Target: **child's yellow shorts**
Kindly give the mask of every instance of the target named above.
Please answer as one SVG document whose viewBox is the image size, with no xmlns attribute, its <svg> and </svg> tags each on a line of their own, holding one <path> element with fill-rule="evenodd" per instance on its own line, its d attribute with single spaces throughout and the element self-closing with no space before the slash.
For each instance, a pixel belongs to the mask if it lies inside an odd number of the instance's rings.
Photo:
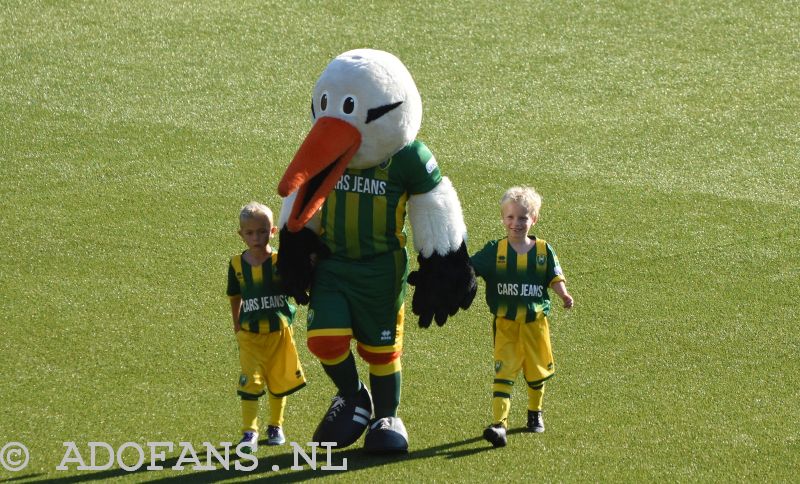
<svg viewBox="0 0 800 484">
<path fill-rule="evenodd" d="M 236 336 L 239 347 L 239 356 L 241 367 L 241 373 L 238 384 L 238 394 L 246 399 L 254 399 L 263 395 L 266 388 L 272 395 L 280 397 L 291 394 L 306 385 L 306 381 L 301 366 L 295 344 L 291 327 L 284 326 L 279 330 L 266 333 L 255 333 L 244 330 L 237 331 Z"/>
<path fill-rule="evenodd" d="M 495 380 L 506 380 L 512 384 L 521 369 L 528 385 L 533 387 L 539 385 L 552 376 L 555 370 L 547 318 L 540 312 L 535 321 L 524 323 L 497 317 L 494 322 L 494 344 Z"/>
</svg>

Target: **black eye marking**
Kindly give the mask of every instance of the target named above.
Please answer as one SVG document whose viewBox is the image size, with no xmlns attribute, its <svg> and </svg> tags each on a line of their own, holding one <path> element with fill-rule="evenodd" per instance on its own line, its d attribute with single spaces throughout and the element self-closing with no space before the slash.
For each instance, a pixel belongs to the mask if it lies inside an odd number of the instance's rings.
<svg viewBox="0 0 800 484">
<path fill-rule="evenodd" d="M 342 112 L 346 114 L 352 114 L 355 108 L 355 101 L 353 97 L 348 97 L 344 100 L 342 108 Z"/>
<path fill-rule="evenodd" d="M 402 104 L 403 100 L 395 103 L 391 104 L 384 105 L 376 108 L 369 109 L 366 121 L 368 123 L 379 118 L 398 107 Z"/>
<path fill-rule="evenodd" d="M 328 98 L 327 93 L 323 93 L 320 100 L 320 106 L 322 111 L 325 111 L 327 108 L 327 104 Z"/>
<path fill-rule="evenodd" d="M 312 98 L 311 105 L 312 118 L 316 118 L 314 107 L 313 99 Z"/>
</svg>

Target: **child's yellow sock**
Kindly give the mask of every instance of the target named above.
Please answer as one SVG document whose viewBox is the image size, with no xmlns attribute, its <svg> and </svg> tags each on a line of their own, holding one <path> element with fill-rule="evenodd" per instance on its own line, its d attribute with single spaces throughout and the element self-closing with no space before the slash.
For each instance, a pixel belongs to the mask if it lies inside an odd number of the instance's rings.
<svg viewBox="0 0 800 484">
<path fill-rule="evenodd" d="M 259 404 L 258 400 L 241 399 L 242 419 L 242 432 L 251 431 L 258 432 L 258 416 Z"/>
<path fill-rule="evenodd" d="M 492 402 L 493 424 L 501 424 L 505 427 L 508 427 L 508 418 L 510 410 L 510 398 L 506 397 L 502 397 L 494 396 Z"/>
<path fill-rule="evenodd" d="M 533 411 L 538 411 L 542 410 L 543 404 L 544 385 L 541 385 L 535 388 L 528 387 L 527 391 L 528 393 L 528 410 Z"/>
<path fill-rule="evenodd" d="M 495 379 L 492 387 L 493 393 L 492 406 L 493 420 L 493 424 L 501 424 L 507 428 L 508 426 L 508 418 L 510 410 L 510 399 L 513 386 L 513 381 Z"/>
<path fill-rule="evenodd" d="M 269 394 L 269 399 L 270 412 L 269 425 L 273 426 L 282 427 L 283 423 L 286 404 L 287 400 L 287 396 L 277 397 Z"/>
</svg>

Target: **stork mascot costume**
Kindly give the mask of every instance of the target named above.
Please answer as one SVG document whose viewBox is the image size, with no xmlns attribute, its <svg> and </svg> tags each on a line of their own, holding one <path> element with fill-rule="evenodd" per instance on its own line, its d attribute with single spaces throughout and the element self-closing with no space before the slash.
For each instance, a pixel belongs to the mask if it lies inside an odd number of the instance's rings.
<svg viewBox="0 0 800 484">
<path fill-rule="evenodd" d="M 458 197 L 449 179 L 442 177 L 433 154 L 416 137 L 422 120 L 422 101 L 410 73 L 396 56 L 379 50 L 361 49 L 344 52 L 330 62 L 314 86 L 311 108 L 312 127 L 279 183 L 278 193 L 285 197 L 279 218 L 280 236 L 278 269 L 288 293 L 301 304 L 309 303 L 307 345 L 339 390 L 314 434 L 315 442 L 335 442 L 339 448 L 351 445 L 367 430 L 364 447 L 370 453 L 407 453 L 408 436 L 402 420 L 396 416 L 400 400 L 405 280 L 416 287 L 411 306 L 421 327 L 428 328 L 434 319 L 440 326 L 460 308 L 469 308 L 477 288 L 466 247 L 466 229 Z M 409 275 L 404 224 L 408 213 L 420 269 Z M 359 379 L 350 341 L 355 338 L 358 353 L 369 365 L 369 388 Z"/>
</svg>

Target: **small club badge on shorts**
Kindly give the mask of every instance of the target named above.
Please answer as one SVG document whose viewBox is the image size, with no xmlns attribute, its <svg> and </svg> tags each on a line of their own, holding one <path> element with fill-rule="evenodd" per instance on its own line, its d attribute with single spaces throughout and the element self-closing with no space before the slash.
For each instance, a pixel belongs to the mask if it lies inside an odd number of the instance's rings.
<svg viewBox="0 0 800 484">
<path fill-rule="evenodd" d="M 247 383 L 247 376 L 244 374 L 240 374 L 239 381 L 239 386 L 244 387 Z"/>
</svg>

